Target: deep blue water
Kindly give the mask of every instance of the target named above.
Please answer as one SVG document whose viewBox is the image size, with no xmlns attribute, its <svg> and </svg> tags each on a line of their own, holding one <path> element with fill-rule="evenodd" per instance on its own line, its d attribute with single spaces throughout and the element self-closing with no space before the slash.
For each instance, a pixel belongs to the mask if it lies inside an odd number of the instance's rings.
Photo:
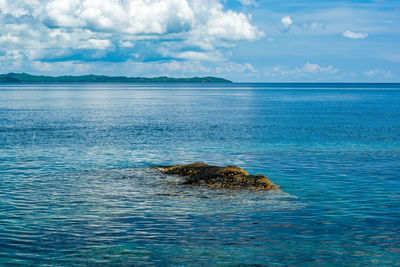
<svg viewBox="0 0 400 267">
<path fill-rule="evenodd" d="M 324 84 L 294 85 L 231 84 L 227 85 L 150 85 L 93 84 L 89 85 L 0 85 L 0 265 L 68 266 L 202 265 L 365 266 L 394 266 L 400 263 L 400 85 L 328 85 Z M 264 174 L 281 187 L 282 191 L 265 192 L 241 190 L 219 190 L 178 185 L 175 177 L 167 177 L 147 167 L 153 166 L 191 163 L 196 161 L 219 165 L 236 164 L 253 174 Z"/>
</svg>

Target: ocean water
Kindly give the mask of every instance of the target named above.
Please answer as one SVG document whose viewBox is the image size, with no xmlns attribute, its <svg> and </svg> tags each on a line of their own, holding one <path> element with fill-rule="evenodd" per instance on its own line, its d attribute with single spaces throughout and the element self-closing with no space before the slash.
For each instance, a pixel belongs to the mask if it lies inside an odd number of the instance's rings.
<svg viewBox="0 0 400 267">
<path fill-rule="evenodd" d="M 70 85 L 0 85 L 0 266 L 28 265 L 33 266 L 161 266 L 172 265 L 191 266 L 201 265 L 336 266 L 400 266 L 400 85 L 308 84 L 239 84 L 215 85 L 161 84 L 76 84 Z M 239 165 L 252 174 L 264 174 L 281 187 L 281 191 L 263 192 L 259 191 L 212 189 L 179 185 L 177 177 L 168 177 L 148 167 L 190 163 L 197 161 L 219 165 Z"/>
</svg>

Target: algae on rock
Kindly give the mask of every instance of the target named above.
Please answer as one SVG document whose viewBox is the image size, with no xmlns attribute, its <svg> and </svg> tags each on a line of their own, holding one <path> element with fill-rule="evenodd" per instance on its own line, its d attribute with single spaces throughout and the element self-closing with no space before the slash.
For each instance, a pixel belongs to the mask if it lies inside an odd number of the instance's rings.
<svg viewBox="0 0 400 267">
<path fill-rule="evenodd" d="M 243 169 L 237 166 L 227 166 L 223 167 L 204 164 L 205 163 L 193 163 L 193 164 L 164 167 L 157 168 L 163 172 L 163 173 L 168 174 L 181 176 L 187 178 L 182 184 L 189 185 L 201 185 L 216 188 L 245 188 L 259 190 L 265 190 L 278 189 L 279 187 L 271 182 L 265 175 L 250 175 Z"/>
</svg>

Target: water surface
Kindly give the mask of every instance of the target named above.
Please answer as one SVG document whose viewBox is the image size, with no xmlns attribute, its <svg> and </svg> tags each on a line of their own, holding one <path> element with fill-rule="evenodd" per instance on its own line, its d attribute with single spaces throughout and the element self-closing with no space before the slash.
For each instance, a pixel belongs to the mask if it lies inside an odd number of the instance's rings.
<svg viewBox="0 0 400 267">
<path fill-rule="evenodd" d="M 391 266 L 398 265 L 400 256 L 400 85 L 337 85 L 316 84 L 306 85 L 240 84 L 218 85 L 175 85 L 79 84 L 75 85 L 0 85 L 0 265 L 70 266 L 193 265 L 211 264 L 227 265 Z M 168 177 L 148 168 L 152 166 L 190 163 L 195 161 L 221 165 L 237 164 L 252 174 L 263 174 L 282 187 L 282 192 L 265 192 L 241 190 L 216 190 L 178 185 L 176 177 Z"/>
</svg>

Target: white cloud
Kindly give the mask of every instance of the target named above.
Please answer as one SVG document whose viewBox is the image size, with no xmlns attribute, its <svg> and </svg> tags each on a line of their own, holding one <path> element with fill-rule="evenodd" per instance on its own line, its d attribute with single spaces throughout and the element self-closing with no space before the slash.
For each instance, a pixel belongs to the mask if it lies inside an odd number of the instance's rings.
<svg viewBox="0 0 400 267">
<path fill-rule="evenodd" d="M 218 60 L 221 58 L 221 54 L 203 52 L 191 51 L 186 51 L 184 52 L 178 53 L 174 55 L 174 57 L 183 59 L 196 60 L 202 60 L 213 61 Z"/>
<path fill-rule="evenodd" d="M 127 48 L 131 48 L 135 46 L 134 43 L 133 43 L 129 41 L 124 41 L 120 40 L 119 42 L 119 46 L 122 47 Z"/>
<path fill-rule="evenodd" d="M 250 24 L 249 17 L 242 13 L 234 12 L 230 10 L 225 11 L 221 3 L 215 0 L 208 1 L 188 0 L 133 0 L 129 1 L 113 0 L 53 0 L 46 4 L 43 16 L 44 21 L 51 27 L 87 28 L 93 31 L 103 31 L 116 33 L 132 34 L 136 35 L 141 34 L 182 34 L 205 30 L 209 35 L 223 39 L 234 40 L 238 40 L 242 39 L 253 40 L 262 37 L 263 33 Z"/>
<path fill-rule="evenodd" d="M 349 30 L 346 30 L 342 35 L 347 38 L 352 39 L 364 39 L 368 37 L 368 33 L 366 32 L 353 32 Z"/>
<path fill-rule="evenodd" d="M 112 45 L 110 41 L 111 40 L 93 39 L 89 39 L 81 44 L 78 48 L 83 49 L 93 49 L 104 50 L 108 48 Z"/>
<path fill-rule="evenodd" d="M 246 6 L 250 6 L 254 5 L 252 6 L 257 6 L 257 2 L 254 0 L 238 0 L 241 4 Z"/>
<path fill-rule="evenodd" d="M 16 36 L 10 35 L 12 34 L 8 34 L 6 35 L 0 36 L 0 44 L 5 43 L 18 43 L 20 40 L 21 39 Z"/>
<path fill-rule="evenodd" d="M 46 0 L 42 1 L 36 0 L 0 0 L 0 11 L 4 14 L 10 15 L 16 18 L 20 18 L 22 16 L 26 15 L 30 15 L 37 16 L 40 12 L 41 14 L 41 7 L 48 1 Z"/>
<path fill-rule="evenodd" d="M 56 72 L 54 72 L 54 75 L 58 75 L 60 73 L 69 73 L 77 75 L 82 75 L 80 74 L 85 73 L 90 69 L 90 65 L 72 61 L 64 62 L 49 62 L 33 61 L 32 63 L 32 67 L 35 71 L 50 73 L 56 70 Z"/>
<path fill-rule="evenodd" d="M 317 64 L 306 63 L 302 68 L 301 70 L 304 72 L 308 72 L 315 73 L 319 71 L 320 70 L 320 66 Z"/>
<path fill-rule="evenodd" d="M 232 73 L 242 73 L 247 72 L 254 73 L 258 71 L 250 64 L 248 63 L 243 64 L 235 63 L 229 62 L 231 63 L 227 63 L 221 64 L 215 68 L 217 69 L 215 70 L 217 74 Z"/>
<path fill-rule="evenodd" d="M 191 73 L 189 74 L 202 72 L 205 73 L 209 73 L 213 71 L 211 67 L 207 67 L 196 61 L 190 62 L 186 62 L 170 61 L 172 62 L 158 63 L 153 63 L 152 62 L 151 67 L 155 73 L 161 73 L 159 74 L 175 72 L 176 73 L 182 73 L 179 75 L 174 75 L 177 76 L 182 76 L 182 74 L 187 73 Z M 143 62 L 139 64 L 143 67 Z"/>
<path fill-rule="evenodd" d="M 248 18 L 244 14 L 231 11 L 224 12 L 218 8 L 211 10 L 211 17 L 206 26 L 209 35 L 214 37 L 219 38 L 226 40 L 242 40 L 240 39 L 254 40 L 264 36 L 264 34 L 256 29 L 255 27 L 250 24 Z"/>
<path fill-rule="evenodd" d="M 264 76 L 269 77 L 286 77 L 290 76 L 295 78 L 308 76 L 318 74 L 335 74 L 340 71 L 339 70 L 331 65 L 321 67 L 319 64 L 313 64 L 308 62 L 301 67 L 302 68 L 297 67 L 293 69 L 288 69 L 281 66 L 276 66 L 269 69 L 264 73 Z"/>
<path fill-rule="evenodd" d="M 339 72 L 337 71 L 339 70 L 331 65 L 325 67 L 321 67 L 320 65 L 307 62 L 300 70 L 301 72 L 308 73 L 333 73 L 331 74 Z"/>
<path fill-rule="evenodd" d="M 374 77 L 388 79 L 394 78 L 394 76 L 392 72 L 387 70 L 373 69 L 374 70 L 364 71 L 363 73 L 365 76 L 373 78 L 371 77 Z"/>
<path fill-rule="evenodd" d="M 211 61 L 226 60 L 227 53 L 223 54 L 224 48 L 235 46 L 235 41 L 244 40 L 253 41 L 266 35 L 252 24 L 250 15 L 240 12 L 233 11 L 226 8 L 224 0 L 81 0 L 0 0 L 0 20 L 3 24 L 0 28 L 0 54 L 5 55 L 5 51 L 16 49 L 29 61 L 67 60 L 71 58 L 84 60 L 99 59 L 114 61 L 125 61 L 131 59 L 139 61 L 152 60 L 170 60 L 177 59 Z M 84 51 L 80 50 L 95 50 L 99 51 Z M 247 4 L 255 2 L 251 0 Z"/>
<path fill-rule="evenodd" d="M 18 50 L 8 50 L 4 55 L 0 55 L 0 66 L 2 69 L 6 69 L 6 68 L 10 71 L 12 71 L 21 66 L 23 61 L 24 57 L 20 51 Z"/>
<path fill-rule="evenodd" d="M 281 19 L 281 23 L 283 24 L 285 28 L 289 28 L 293 23 L 293 22 L 290 16 L 286 16 Z"/>
<path fill-rule="evenodd" d="M 189 7 L 187 1 L 178 0 L 152 1 L 137 0 L 129 1 L 107 0 L 53 0 L 46 5 L 45 21 L 52 26 L 63 27 L 83 27 L 98 31 L 104 31 L 119 32 L 133 34 L 163 34 L 181 30 L 193 23 L 193 12 Z"/>
<path fill-rule="evenodd" d="M 75 75 L 90 74 L 102 74 L 106 73 L 109 75 L 143 76 L 151 77 L 158 76 L 163 76 L 186 77 L 195 75 L 198 76 L 206 76 L 218 74 L 218 76 L 229 78 L 230 77 L 237 77 L 238 74 L 249 75 L 253 75 L 256 71 L 252 65 L 248 63 L 242 64 L 224 61 L 225 62 L 217 62 L 211 65 L 206 62 L 194 60 L 188 61 L 174 60 L 166 62 L 137 62 L 130 60 L 125 62 L 115 63 L 110 63 L 104 66 L 103 64 L 101 69 L 97 68 L 102 62 L 82 62 L 78 61 L 58 62 L 47 62 L 35 61 L 30 65 L 34 69 L 33 73 L 39 73 L 44 72 L 50 75 L 57 75 L 61 73 L 70 73 Z"/>
<path fill-rule="evenodd" d="M 11 4 L 11 7 L 6 0 L 0 0 L 0 11 L 5 14 L 9 14 L 15 17 L 20 17 L 29 13 L 24 7 L 14 8 Z"/>
<path fill-rule="evenodd" d="M 246 69 L 252 72 L 257 72 L 257 71 L 250 63 L 246 63 L 243 65 L 247 68 Z"/>
<path fill-rule="evenodd" d="M 314 21 L 314 22 L 307 23 L 303 24 L 303 27 L 307 29 L 316 30 L 326 29 L 324 28 L 326 27 L 325 23 L 321 22 Z"/>
</svg>

